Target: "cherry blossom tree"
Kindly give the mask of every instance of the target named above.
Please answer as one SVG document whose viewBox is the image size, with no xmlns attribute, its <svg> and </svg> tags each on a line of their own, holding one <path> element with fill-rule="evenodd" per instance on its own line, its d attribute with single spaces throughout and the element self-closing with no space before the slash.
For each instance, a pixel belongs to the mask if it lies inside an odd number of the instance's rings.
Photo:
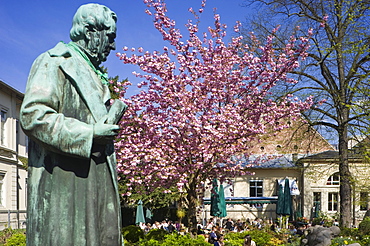
<svg viewBox="0 0 370 246">
<path fill-rule="evenodd" d="M 284 50 L 275 50 L 273 46 L 273 36 L 268 37 L 266 44 L 262 45 L 255 39 L 254 45 L 248 46 L 242 44 L 243 37 L 238 36 L 225 43 L 226 27 L 220 21 L 220 15 L 214 14 L 214 26 L 205 33 L 200 34 L 198 30 L 199 16 L 205 5 L 205 0 L 198 11 L 190 10 L 194 15 L 195 23 L 190 20 L 187 24 L 187 40 L 175 26 L 175 21 L 168 17 L 165 2 L 158 0 L 144 0 L 148 8 L 146 12 L 154 17 L 154 26 L 169 43 L 169 47 L 164 47 L 162 52 L 156 51 L 151 52 L 138 49 L 124 47 L 124 52 L 117 55 L 124 63 L 137 65 L 142 72 L 134 74 L 143 80 L 138 86 L 143 88 L 141 92 L 124 101 L 130 106 L 120 124 L 122 129 L 116 143 L 118 163 L 118 170 L 127 182 L 128 190 L 127 195 L 146 186 L 147 193 L 159 187 L 168 193 L 174 186 L 184 195 L 190 226 L 196 226 L 196 209 L 200 202 L 200 198 L 211 179 L 217 178 L 223 181 L 235 176 L 246 174 L 240 164 L 232 161 L 232 156 L 247 155 L 252 141 L 272 127 L 277 130 L 287 127 L 285 119 L 297 117 L 302 110 L 308 109 L 312 103 L 311 97 L 301 101 L 291 95 L 277 102 L 269 98 L 271 88 L 278 82 L 295 83 L 296 81 L 286 76 L 288 72 L 298 67 L 298 60 L 306 58 L 307 38 L 291 37 Z M 127 84 L 120 84 L 115 89 L 124 95 Z M 241 24 L 237 23 L 234 29 L 237 34 Z"/>
</svg>

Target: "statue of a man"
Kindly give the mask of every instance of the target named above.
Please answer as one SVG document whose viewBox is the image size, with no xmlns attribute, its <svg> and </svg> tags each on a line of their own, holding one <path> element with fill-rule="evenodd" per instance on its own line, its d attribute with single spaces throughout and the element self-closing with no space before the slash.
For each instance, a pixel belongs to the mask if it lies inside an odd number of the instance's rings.
<svg viewBox="0 0 370 246">
<path fill-rule="evenodd" d="M 120 225 L 121 223 L 119 198 L 117 188 L 116 163 L 113 142 L 119 128 L 117 123 L 126 106 L 119 100 L 111 106 L 106 74 L 98 66 L 106 60 L 111 50 L 115 50 L 116 25 L 117 15 L 107 7 L 96 4 L 88 4 L 80 7 L 75 14 L 70 35 L 72 41 L 67 44 L 61 42 L 53 48 L 39 56 L 35 61 L 30 72 L 25 95 L 20 114 L 20 119 L 23 130 L 30 137 L 29 150 L 27 228 L 27 246 L 34 246 L 84 246 L 121 245 Z M 115 119 L 106 120 L 114 114 Z M 116 112 L 111 113 L 114 105 L 121 105 L 113 108 Z"/>
</svg>

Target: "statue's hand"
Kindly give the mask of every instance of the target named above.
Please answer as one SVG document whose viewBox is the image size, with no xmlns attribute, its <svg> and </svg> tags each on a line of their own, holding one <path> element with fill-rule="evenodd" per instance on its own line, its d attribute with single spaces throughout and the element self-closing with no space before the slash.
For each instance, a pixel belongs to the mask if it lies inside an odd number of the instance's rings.
<svg viewBox="0 0 370 246">
<path fill-rule="evenodd" d="M 114 138 L 114 137 L 118 135 L 119 125 L 107 124 L 105 122 L 107 118 L 108 117 L 103 117 L 102 119 L 97 122 L 94 126 L 94 141 L 100 144 L 106 144 L 111 143 Z"/>
</svg>

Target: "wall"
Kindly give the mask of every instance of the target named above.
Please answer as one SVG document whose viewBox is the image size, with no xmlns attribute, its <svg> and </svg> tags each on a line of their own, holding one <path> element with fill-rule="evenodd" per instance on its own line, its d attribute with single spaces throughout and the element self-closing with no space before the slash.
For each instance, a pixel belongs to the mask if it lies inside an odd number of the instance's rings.
<svg viewBox="0 0 370 246">
<path fill-rule="evenodd" d="M 233 182 L 233 198 L 242 197 L 250 197 L 249 180 L 263 180 L 263 197 L 277 197 L 276 180 L 280 180 L 287 177 L 291 180 L 297 180 L 300 186 L 300 169 L 295 168 L 287 169 L 277 168 L 279 169 L 262 168 L 250 170 L 255 174 L 235 178 Z M 265 204 L 261 207 L 257 207 L 250 204 L 234 204 L 232 205 L 227 205 L 227 218 L 231 218 L 234 220 L 240 219 L 244 221 L 248 218 L 253 221 L 256 218 L 261 218 L 265 220 L 276 220 L 276 204 Z M 210 205 L 205 205 L 205 214 L 203 211 L 202 217 L 207 219 L 211 218 L 210 213 Z M 210 197 L 210 192 L 209 190 L 205 193 L 205 197 Z M 228 194 L 228 191 L 224 192 Z"/>
<path fill-rule="evenodd" d="M 6 119 L 3 123 L 3 130 L 0 129 L 0 138 L 2 134 L 3 139 L 0 143 L 0 177 L 1 181 L 0 200 L 0 231 L 6 227 L 19 228 L 25 227 L 26 211 L 26 193 L 27 171 L 22 167 L 22 163 L 19 159 L 19 157 L 27 157 L 27 139 L 18 124 L 20 106 L 24 95 L 4 83 L 0 80 L 0 110 L 6 113 Z"/>
<path fill-rule="evenodd" d="M 313 192 L 321 192 L 321 211 L 333 217 L 338 217 L 340 208 L 339 209 L 340 195 L 338 202 L 338 207 L 337 211 L 329 211 L 328 208 L 329 193 L 340 193 L 340 185 L 327 185 L 327 181 L 329 177 L 340 171 L 336 160 L 324 159 L 318 159 L 305 164 L 305 176 L 304 195 L 305 199 L 304 214 L 305 217 L 310 217 L 313 206 Z M 360 210 L 360 193 L 365 192 L 370 194 L 370 184 L 369 180 L 370 174 L 370 164 L 357 160 L 350 160 L 350 172 L 352 173 L 354 182 L 354 194 L 352 202 L 352 207 L 353 225 L 356 226 L 363 220 L 366 210 Z M 369 197 L 366 205 L 370 208 Z"/>
</svg>

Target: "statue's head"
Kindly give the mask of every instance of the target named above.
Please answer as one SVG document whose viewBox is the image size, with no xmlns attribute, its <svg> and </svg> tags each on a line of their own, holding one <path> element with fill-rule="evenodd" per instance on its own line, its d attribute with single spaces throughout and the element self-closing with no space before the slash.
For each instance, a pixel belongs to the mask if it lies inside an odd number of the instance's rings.
<svg viewBox="0 0 370 246">
<path fill-rule="evenodd" d="M 71 40 L 77 43 L 85 49 L 92 58 L 94 63 L 98 65 L 102 62 L 106 61 L 111 50 L 115 50 L 116 24 L 117 18 L 116 14 L 107 7 L 99 4 L 87 4 L 79 7 L 73 19 L 73 24 L 70 33 Z"/>
</svg>

